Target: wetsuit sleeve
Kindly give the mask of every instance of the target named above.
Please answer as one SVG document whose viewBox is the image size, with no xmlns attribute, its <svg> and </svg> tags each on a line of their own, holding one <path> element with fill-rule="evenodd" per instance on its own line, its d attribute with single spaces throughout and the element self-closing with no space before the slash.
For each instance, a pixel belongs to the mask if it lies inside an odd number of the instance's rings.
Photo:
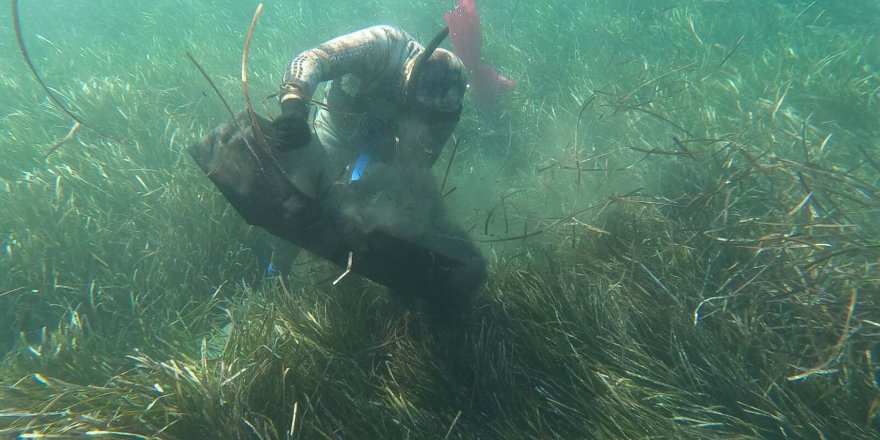
<svg viewBox="0 0 880 440">
<path fill-rule="evenodd" d="M 311 99 L 319 83 L 337 78 L 348 73 L 379 76 L 403 71 L 403 66 L 410 55 L 419 47 L 415 40 L 406 32 L 390 26 L 375 26 L 332 39 L 315 48 L 303 52 L 291 61 L 284 76 L 281 93 L 281 101 L 292 98 Z"/>
</svg>

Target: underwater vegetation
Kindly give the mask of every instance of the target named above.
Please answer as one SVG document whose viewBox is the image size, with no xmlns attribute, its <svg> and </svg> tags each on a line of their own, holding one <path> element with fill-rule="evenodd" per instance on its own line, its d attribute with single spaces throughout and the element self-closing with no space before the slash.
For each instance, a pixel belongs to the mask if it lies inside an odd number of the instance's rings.
<svg viewBox="0 0 880 440">
<path fill-rule="evenodd" d="M 482 51 L 500 73 L 518 83 L 494 108 L 466 108 L 456 136 L 433 169 L 450 211 L 491 262 L 483 299 L 465 320 L 448 325 L 432 322 L 390 298 L 386 289 L 351 274 L 334 285 L 344 269 L 302 253 L 286 276 L 267 278 L 257 250 L 272 240 L 264 232 L 246 225 L 186 154 L 186 148 L 229 116 L 187 54 L 197 59 L 236 111 L 243 108 L 239 73 L 243 46 L 256 2 L 161 1 L 148 3 L 20 1 L 21 29 L 31 60 L 62 104 L 109 138 L 82 128 L 48 155 L 75 123 L 47 98 L 21 59 L 9 11 L 2 11 L 0 101 L 0 438 L 514 439 L 730 438 L 877 438 L 880 433 L 880 275 L 880 147 L 880 49 L 876 37 L 880 6 L 871 1 L 667 1 L 509 2 L 478 0 L 484 37 Z M 426 41 L 436 33 L 454 2 L 267 2 L 250 44 L 248 80 L 255 111 L 268 116 L 278 111 L 270 99 L 292 54 L 344 32 L 380 22 L 398 25 Z"/>
</svg>

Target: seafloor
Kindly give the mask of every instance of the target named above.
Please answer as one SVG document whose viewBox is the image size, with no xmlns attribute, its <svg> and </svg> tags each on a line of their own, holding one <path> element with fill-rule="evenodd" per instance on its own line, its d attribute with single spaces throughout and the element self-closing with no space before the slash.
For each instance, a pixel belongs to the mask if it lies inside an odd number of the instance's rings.
<svg viewBox="0 0 880 440">
<path fill-rule="evenodd" d="M 569 439 L 708 438 L 871 439 L 880 437 L 880 273 L 880 143 L 880 5 L 876 1 L 574 0 L 551 2 L 481 0 L 484 57 L 519 86 L 492 106 L 467 99 L 453 149 L 448 145 L 433 171 L 451 216 L 469 233 L 489 263 L 489 277 L 477 306 L 456 323 L 438 322 L 426 310 L 395 300 L 384 288 L 352 274 L 333 284 L 344 270 L 302 251 L 284 276 L 268 277 L 260 254 L 273 240 L 241 219 L 187 155 L 186 148 L 230 115 L 186 54 L 198 60 L 236 111 L 244 108 L 240 75 L 243 44 L 257 3 L 249 1 L 44 1 L 18 2 L 22 43 L 56 103 L 36 81 L 19 50 L 10 9 L 0 12 L 0 383 L 0 438 Z M 426 42 L 439 30 L 453 2 L 307 0 L 265 3 L 248 55 L 248 83 L 257 113 L 277 115 L 274 95 L 290 57 L 336 35 L 378 23 L 398 25 Z"/>
</svg>

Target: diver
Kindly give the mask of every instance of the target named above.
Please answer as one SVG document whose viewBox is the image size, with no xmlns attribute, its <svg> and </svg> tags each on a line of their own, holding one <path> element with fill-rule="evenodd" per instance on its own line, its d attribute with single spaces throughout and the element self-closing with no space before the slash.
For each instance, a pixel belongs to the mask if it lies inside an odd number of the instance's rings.
<svg viewBox="0 0 880 440">
<path fill-rule="evenodd" d="M 467 85 L 466 69 L 459 57 L 437 46 L 450 32 L 446 28 L 424 47 L 406 32 L 389 26 L 376 26 L 340 36 L 296 56 L 285 73 L 280 95 L 281 114 L 271 121 L 243 111 L 208 134 L 188 151 L 248 224 L 262 228 L 278 240 L 273 247 L 255 246 L 258 262 L 264 264 L 266 277 L 284 276 L 297 252 L 284 246 L 297 246 L 334 264 L 384 286 L 409 309 L 430 310 L 435 317 L 455 317 L 469 309 L 477 298 L 487 278 L 486 261 L 460 225 L 450 218 L 431 169 L 459 121 Z M 272 142 L 249 142 L 264 132 Z M 314 119 L 310 118 L 312 106 L 318 107 Z M 258 132 L 250 124 L 265 127 Z"/>
<path fill-rule="evenodd" d="M 356 181 L 370 161 L 402 161 L 408 165 L 429 167 L 436 161 L 458 122 L 462 111 L 462 100 L 467 87 L 466 70 L 460 59 L 450 51 L 436 47 L 446 34 L 439 35 L 426 49 L 407 33 L 394 27 L 381 25 L 368 28 L 335 38 L 300 54 L 291 61 L 283 79 L 280 96 L 281 113 L 273 122 L 279 138 L 279 149 L 286 151 L 300 148 L 311 143 L 312 131 L 309 123 L 310 103 L 320 83 L 330 81 L 325 90 L 325 103 L 319 105 L 314 120 L 314 130 L 320 142 L 330 157 L 347 167 L 350 181 Z"/>
<path fill-rule="evenodd" d="M 312 127 L 309 123 L 310 105 L 321 83 L 329 81 L 324 90 L 325 103 L 319 104 L 314 120 L 314 130 L 330 161 L 345 172 L 345 181 L 352 182 L 359 180 L 370 163 L 395 161 L 407 167 L 429 167 L 436 161 L 458 122 L 462 111 L 462 102 L 467 86 L 466 69 L 461 60 L 450 51 L 436 47 L 447 34 L 441 33 L 425 48 L 409 34 L 395 27 L 382 25 L 371 27 L 340 36 L 299 54 L 288 65 L 279 94 L 281 113 L 273 122 L 277 135 L 277 148 L 285 152 L 300 149 L 312 142 Z M 299 253 L 297 247 L 278 240 L 270 247 L 257 250 L 267 276 L 283 274 Z"/>
</svg>

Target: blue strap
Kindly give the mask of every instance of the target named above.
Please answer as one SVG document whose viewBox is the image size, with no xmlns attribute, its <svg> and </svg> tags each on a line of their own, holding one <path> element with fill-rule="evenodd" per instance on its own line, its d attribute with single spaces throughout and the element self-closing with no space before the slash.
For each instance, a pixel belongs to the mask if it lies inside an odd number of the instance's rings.
<svg viewBox="0 0 880 440">
<path fill-rule="evenodd" d="M 267 267 L 266 270 L 266 276 L 270 278 L 279 275 L 279 271 L 277 270 L 272 262 L 269 262 Z"/>
<path fill-rule="evenodd" d="M 356 161 L 351 173 L 350 181 L 354 182 L 358 180 L 362 177 L 364 171 L 367 165 L 371 159 L 371 154 L 364 152 L 359 154 Z"/>
</svg>

